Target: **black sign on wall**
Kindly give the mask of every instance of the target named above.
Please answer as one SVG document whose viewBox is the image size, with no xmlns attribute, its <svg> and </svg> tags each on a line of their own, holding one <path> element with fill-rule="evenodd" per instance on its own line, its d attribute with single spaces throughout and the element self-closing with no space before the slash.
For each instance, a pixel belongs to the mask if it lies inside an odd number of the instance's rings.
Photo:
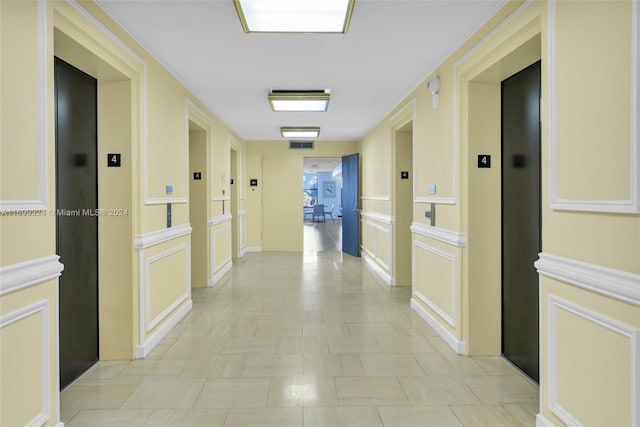
<svg viewBox="0 0 640 427">
<path fill-rule="evenodd" d="M 401 179 L 409 179 L 409 172 L 407 171 L 401 171 Z"/>
<path fill-rule="evenodd" d="M 491 155 L 483 154 L 479 155 L 478 156 L 478 168 L 490 168 L 491 166 Z"/>
<path fill-rule="evenodd" d="M 194 172 L 193 179 L 196 180 L 201 180 L 201 172 Z"/>
<path fill-rule="evenodd" d="M 108 167 L 121 167 L 121 154 L 119 153 L 110 153 L 106 156 L 108 156 L 108 162 L 107 160 Z"/>
</svg>

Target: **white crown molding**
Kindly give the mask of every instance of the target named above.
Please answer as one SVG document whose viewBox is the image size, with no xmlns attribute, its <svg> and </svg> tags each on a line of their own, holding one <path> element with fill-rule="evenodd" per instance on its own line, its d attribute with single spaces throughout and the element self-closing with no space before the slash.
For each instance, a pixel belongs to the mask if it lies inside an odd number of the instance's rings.
<svg viewBox="0 0 640 427">
<path fill-rule="evenodd" d="M 178 226 L 134 236 L 134 247 L 137 249 L 145 249 L 149 247 L 175 239 L 181 237 L 190 235 L 192 231 L 192 227 L 188 224 L 183 224 Z"/>
<path fill-rule="evenodd" d="M 208 224 L 210 227 L 213 226 L 231 221 L 233 217 L 232 216 L 231 214 L 224 214 L 226 215 L 222 215 L 208 218 Z"/>
<path fill-rule="evenodd" d="M 540 275 L 548 277 L 592 291 L 640 307 L 640 275 L 622 271 L 546 253 L 540 253 L 539 258 L 534 264 Z"/>
<path fill-rule="evenodd" d="M 640 97 L 640 86 L 638 81 L 640 48 L 640 43 L 638 39 L 638 23 L 640 19 L 640 8 L 637 1 L 631 1 L 632 12 L 631 17 L 632 23 L 631 48 L 631 101 L 630 110 L 631 114 L 630 165 L 630 198 L 625 200 L 585 200 L 560 198 L 559 193 L 558 161 L 557 118 L 557 82 L 556 65 L 557 61 L 556 36 L 556 0 L 548 0 L 548 50 L 549 54 L 548 67 L 549 92 L 548 96 L 549 146 L 549 198 L 551 208 L 555 210 L 619 213 L 640 213 L 640 137 L 638 133 L 638 101 Z"/>
<path fill-rule="evenodd" d="M 0 200 L 0 210 L 7 211 L 27 210 L 32 211 L 47 210 L 49 206 L 49 199 L 48 195 L 49 189 L 48 140 L 48 53 L 48 40 L 47 3 L 40 0 L 37 4 L 37 102 L 37 115 L 36 119 L 37 127 L 37 156 L 38 160 L 37 181 L 37 199 L 31 200 Z"/>
<path fill-rule="evenodd" d="M 371 211 L 363 211 L 359 214 L 364 218 L 365 218 L 376 221 L 381 222 L 385 224 L 392 225 L 395 221 L 393 217 L 388 215 L 375 212 Z"/>
<path fill-rule="evenodd" d="M 466 234 L 453 231 L 442 228 L 434 227 L 421 223 L 413 222 L 410 228 L 412 232 L 421 236 L 437 240 L 458 247 L 464 247 L 466 244 Z"/>
<path fill-rule="evenodd" d="M 0 296 L 21 290 L 59 277 L 64 268 L 63 264 L 59 262 L 59 255 L 52 255 L 10 265 L 0 267 Z"/>
<path fill-rule="evenodd" d="M 51 358 L 50 349 L 50 341 L 49 300 L 43 300 L 21 308 L 6 315 L 0 316 L 0 330 L 28 317 L 36 315 L 40 315 L 40 412 L 24 425 L 31 426 L 40 426 L 46 423 L 51 417 L 51 400 L 50 379 L 52 374 L 50 367 Z"/>
<path fill-rule="evenodd" d="M 637 426 L 639 421 L 639 407 L 638 403 L 640 388 L 640 330 L 629 325 L 625 324 L 579 305 L 563 299 L 554 295 L 550 295 L 547 300 L 548 306 L 548 334 L 549 340 L 547 348 L 548 371 L 548 408 L 560 419 L 569 426 L 580 426 L 584 425 L 571 412 L 564 408 L 559 400 L 558 390 L 558 338 L 557 334 L 558 328 L 557 312 L 561 310 L 593 323 L 625 338 L 629 341 L 631 381 L 632 385 L 631 390 L 631 425 Z"/>
</svg>

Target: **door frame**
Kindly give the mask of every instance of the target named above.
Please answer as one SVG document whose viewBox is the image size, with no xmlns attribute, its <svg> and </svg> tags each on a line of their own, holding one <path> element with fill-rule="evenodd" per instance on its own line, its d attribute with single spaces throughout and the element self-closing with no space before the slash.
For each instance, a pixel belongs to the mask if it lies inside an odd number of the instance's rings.
<svg viewBox="0 0 640 427">
<path fill-rule="evenodd" d="M 466 207 L 461 210 L 462 229 L 467 233 L 467 244 L 463 248 L 462 293 L 462 306 L 464 315 L 462 333 L 466 348 L 465 353 L 471 355 L 501 355 L 502 345 L 501 222 L 501 136 L 500 85 L 501 81 L 541 59 L 542 53 L 542 40 L 540 22 L 534 22 L 517 29 L 508 42 L 483 56 L 479 55 L 456 71 L 457 89 L 460 93 L 456 108 L 456 115 L 460 118 L 459 125 L 461 161 L 461 204 Z M 477 169 L 477 157 L 481 154 L 492 154 L 491 169 Z M 543 94 L 546 71 L 543 66 L 542 76 Z M 546 135 L 542 132 L 540 144 L 544 147 Z M 544 150 L 541 159 L 543 171 L 545 159 Z M 546 191 L 543 178 L 542 192 Z"/>
<path fill-rule="evenodd" d="M 399 199 L 397 192 L 397 186 L 400 180 L 400 172 L 397 168 L 398 149 L 398 133 L 405 131 L 410 127 L 412 136 L 411 141 L 411 160 L 412 166 L 410 179 L 412 187 L 411 194 L 411 223 L 413 223 L 413 209 L 416 201 L 415 162 L 416 139 L 415 134 L 416 112 L 416 101 L 412 100 L 389 119 L 391 154 L 391 185 L 390 189 L 392 217 L 392 249 L 390 253 L 389 267 L 390 285 L 395 286 L 412 286 L 413 279 L 412 232 L 400 233 L 398 221 L 399 211 L 406 208 Z M 408 282 L 401 283 L 404 276 L 398 276 L 401 260 L 409 261 L 409 273 Z M 401 253 L 403 247 L 409 251 Z"/>
<path fill-rule="evenodd" d="M 145 101 L 144 94 L 145 68 L 144 61 L 133 52 L 123 49 L 114 35 L 104 30 L 97 30 L 83 9 L 70 3 L 62 3 L 53 5 L 51 35 L 53 39 L 49 46 L 50 58 L 56 56 L 98 80 L 98 165 L 99 209 L 117 208 L 126 213 L 119 218 L 104 216 L 98 217 L 98 237 L 99 360 L 131 359 L 135 357 L 137 314 L 133 303 L 138 290 L 138 281 L 135 251 L 132 241 L 139 218 L 140 207 L 137 201 L 141 186 L 138 174 L 139 150 L 145 140 L 146 122 L 140 127 L 135 126 L 140 117 L 144 117 Z M 106 168 L 106 154 L 114 151 L 122 154 L 121 168 Z M 54 90 L 49 88 L 49 112 L 53 118 Z M 49 120 L 49 135 L 54 135 L 55 121 Z M 52 65 L 47 68 L 50 75 L 49 81 L 54 81 Z M 110 125 L 112 120 L 120 120 L 119 126 Z M 118 270 L 107 267 L 118 264 Z"/>
</svg>

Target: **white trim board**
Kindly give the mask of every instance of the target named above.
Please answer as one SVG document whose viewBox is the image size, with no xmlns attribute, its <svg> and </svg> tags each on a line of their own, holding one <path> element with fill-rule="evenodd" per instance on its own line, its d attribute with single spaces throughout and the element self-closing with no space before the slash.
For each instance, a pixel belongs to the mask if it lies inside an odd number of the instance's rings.
<svg viewBox="0 0 640 427">
<path fill-rule="evenodd" d="M 465 342 L 457 339 L 454 335 L 441 325 L 439 321 L 437 320 L 414 299 L 412 298 L 410 302 L 411 307 L 417 315 L 423 319 L 428 325 L 432 327 L 437 334 L 451 347 L 454 352 L 460 355 L 465 354 L 466 350 L 466 346 Z"/>
<path fill-rule="evenodd" d="M 368 255 L 367 251 L 363 250 L 361 252 L 361 257 L 365 262 L 367 266 L 371 268 L 372 271 L 376 273 L 376 274 L 383 282 L 389 286 L 393 286 L 394 284 L 392 279 L 389 273 L 384 270 L 374 259 Z"/>
<path fill-rule="evenodd" d="M 640 275 L 630 273 L 601 266 L 546 253 L 540 253 L 539 258 L 534 264 L 540 275 L 554 279 L 621 301 L 640 307 Z"/>
<path fill-rule="evenodd" d="M 188 224 L 183 224 L 178 226 L 142 234 L 136 235 L 134 239 L 134 247 L 137 249 L 143 249 L 181 237 L 190 235 L 192 231 L 192 227 Z"/>
<path fill-rule="evenodd" d="M 466 234 L 436 227 L 433 227 L 420 223 L 413 222 L 410 228 L 412 232 L 420 236 L 433 239 L 458 247 L 464 247 L 466 244 Z"/>
<path fill-rule="evenodd" d="M 640 97 L 640 85 L 638 81 L 640 49 L 638 23 L 640 19 L 640 8 L 637 1 L 631 1 L 632 12 L 631 17 L 632 25 L 631 38 L 631 100 L 630 111 L 631 115 L 630 164 L 630 198 L 625 200 L 590 200 L 564 199 L 559 197 L 557 119 L 557 82 L 556 65 L 557 61 L 556 30 L 556 0 L 548 0 L 548 48 L 549 56 L 548 61 L 549 91 L 548 95 L 549 147 L 549 200 L 551 208 L 557 210 L 620 213 L 640 213 L 640 136 L 638 132 L 638 104 Z"/>
<path fill-rule="evenodd" d="M 167 318 L 168 315 L 191 296 L 191 257 L 190 253 L 191 247 L 189 242 L 178 246 L 158 254 L 150 257 L 145 260 L 145 299 L 144 303 L 145 321 L 145 332 L 149 332 L 153 329 L 160 323 Z M 177 253 L 181 251 L 185 251 L 185 265 L 186 269 L 185 286 L 185 292 L 169 305 L 162 312 L 152 319 L 150 317 L 151 285 L 150 281 L 151 271 L 151 264 L 165 258 Z"/>
<path fill-rule="evenodd" d="M 175 326 L 177 325 L 179 321 L 191 311 L 193 303 L 190 299 L 185 305 L 181 308 L 170 318 L 166 322 L 160 326 L 157 331 L 148 337 L 148 339 L 142 341 L 142 344 L 136 345 L 135 356 L 138 359 L 144 359 L 171 330 Z"/>
<path fill-rule="evenodd" d="M 376 221 L 381 222 L 385 224 L 391 225 L 395 223 L 394 217 L 388 215 L 370 211 L 363 211 L 360 213 L 361 217 Z"/>
<path fill-rule="evenodd" d="M 412 243 L 412 294 L 416 297 L 450 325 L 452 328 L 456 328 L 457 286 L 457 266 L 458 262 L 456 256 L 445 252 L 433 247 L 414 240 Z M 448 261 L 451 263 L 451 281 L 450 285 L 451 303 L 451 314 L 447 313 L 440 307 L 425 295 L 417 289 L 416 279 L 417 280 L 416 268 L 417 266 L 417 248 L 427 251 Z"/>
<path fill-rule="evenodd" d="M 56 279 L 60 276 L 64 268 L 63 264 L 60 263 L 58 254 L 44 257 L 31 260 L 6 266 L 0 267 L 0 296 L 1 296 L 51 280 Z"/>
<path fill-rule="evenodd" d="M 50 328 L 49 315 L 49 300 L 43 300 L 24 307 L 0 317 L 0 329 L 4 328 L 25 318 L 36 315 L 40 315 L 40 346 L 41 350 L 40 359 L 40 385 L 41 391 L 40 398 L 41 404 L 39 413 L 26 423 L 27 426 L 40 426 L 46 423 L 51 417 L 50 379 L 52 374 L 50 368 L 51 357 L 50 352 L 50 339 L 49 332 Z"/>
<path fill-rule="evenodd" d="M 45 210 L 49 209 L 49 193 L 48 136 L 48 78 L 48 41 L 47 2 L 38 0 L 37 6 L 37 105 L 38 103 L 36 120 L 37 126 L 37 152 L 38 160 L 37 199 L 27 200 L 0 200 L 0 210 L 16 211 L 21 210 L 28 210 L 32 211 Z"/>
<path fill-rule="evenodd" d="M 640 421 L 639 417 L 640 399 L 640 330 L 598 313 L 579 305 L 563 299 L 554 295 L 550 295 L 547 300 L 548 304 L 548 334 L 549 340 L 547 348 L 548 371 L 547 375 L 548 393 L 548 407 L 554 414 L 569 426 L 580 426 L 584 425 L 575 416 L 562 406 L 558 399 L 558 379 L 557 316 L 558 310 L 563 310 L 617 334 L 629 340 L 629 345 L 631 364 L 630 368 L 631 374 L 631 426 L 638 426 Z"/>
<path fill-rule="evenodd" d="M 231 214 L 224 214 L 226 215 L 222 215 L 208 218 L 208 224 L 210 227 L 213 226 L 231 221 L 233 217 L 232 216 Z"/>
</svg>

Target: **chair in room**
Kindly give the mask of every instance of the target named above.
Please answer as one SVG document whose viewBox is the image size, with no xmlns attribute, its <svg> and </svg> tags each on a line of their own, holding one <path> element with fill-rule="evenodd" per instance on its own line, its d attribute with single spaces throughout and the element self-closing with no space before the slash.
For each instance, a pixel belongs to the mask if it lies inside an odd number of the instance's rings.
<svg viewBox="0 0 640 427">
<path fill-rule="evenodd" d="M 325 211 L 324 204 L 317 204 L 313 206 L 313 210 L 312 221 L 316 222 L 316 219 L 322 217 L 322 221 L 326 223 Z"/>
<path fill-rule="evenodd" d="M 325 219 L 327 214 L 328 215 L 331 217 L 332 221 L 335 221 L 335 217 L 333 215 L 334 210 L 335 206 L 333 203 L 330 208 L 324 212 L 325 214 Z"/>
</svg>

